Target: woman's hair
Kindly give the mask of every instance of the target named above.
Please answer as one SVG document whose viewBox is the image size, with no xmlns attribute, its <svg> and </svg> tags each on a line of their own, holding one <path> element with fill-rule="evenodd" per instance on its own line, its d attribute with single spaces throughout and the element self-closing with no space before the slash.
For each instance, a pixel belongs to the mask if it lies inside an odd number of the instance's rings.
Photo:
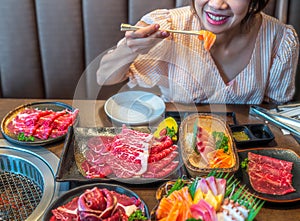
<svg viewBox="0 0 300 221">
<path fill-rule="evenodd" d="M 242 21 L 243 24 L 247 23 L 254 15 L 260 12 L 265 8 L 269 1 L 270 0 L 250 0 L 249 7 L 248 6 L 248 11 L 245 17 Z M 193 12 L 195 12 L 194 1 L 196 0 L 191 0 L 191 4 Z"/>
<path fill-rule="evenodd" d="M 251 20 L 252 17 L 256 14 L 260 12 L 265 8 L 269 1 L 270 0 L 250 0 L 250 5 L 249 3 L 248 11 L 245 17 L 242 22 L 243 23 L 247 23 L 247 21 Z"/>
</svg>

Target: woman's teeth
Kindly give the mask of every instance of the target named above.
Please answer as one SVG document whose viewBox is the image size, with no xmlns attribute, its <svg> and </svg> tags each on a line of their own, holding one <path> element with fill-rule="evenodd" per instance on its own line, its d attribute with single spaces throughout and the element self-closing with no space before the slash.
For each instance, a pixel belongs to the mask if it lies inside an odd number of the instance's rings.
<svg viewBox="0 0 300 221">
<path fill-rule="evenodd" d="M 212 14 L 208 13 L 209 18 L 215 21 L 221 21 L 225 19 L 227 18 L 224 16 L 216 16 Z"/>
</svg>

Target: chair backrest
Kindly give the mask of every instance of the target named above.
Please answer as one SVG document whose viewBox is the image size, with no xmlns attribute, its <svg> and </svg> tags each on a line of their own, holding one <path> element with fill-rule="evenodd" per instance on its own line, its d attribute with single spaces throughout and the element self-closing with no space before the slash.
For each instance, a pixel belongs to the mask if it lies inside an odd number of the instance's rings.
<svg viewBox="0 0 300 221">
<path fill-rule="evenodd" d="M 86 68 L 99 54 L 115 45 L 124 33 L 120 32 L 119 27 L 122 22 L 133 23 L 145 12 L 153 8 L 175 8 L 181 0 L 67 0 L 1 0 L 0 9 L 0 97 L 11 98 L 72 98 L 78 89 L 83 98 L 90 96 L 90 89 L 95 87 L 95 74 L 84 79 L 80 78 Z M 115 87 L 108 87 L 101 90 L 100 98 L 104 98 L 114 91 Z M 78 85 L 79 78 L 83 84 Z"/>
</svg>

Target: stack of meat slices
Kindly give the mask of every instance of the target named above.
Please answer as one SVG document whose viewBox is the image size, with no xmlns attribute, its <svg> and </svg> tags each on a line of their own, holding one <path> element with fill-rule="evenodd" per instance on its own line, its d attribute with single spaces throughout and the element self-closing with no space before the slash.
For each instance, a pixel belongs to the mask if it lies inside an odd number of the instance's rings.
<svg viewBox="0 0 300 221">
<path fill-rule="evenodd" d="M 32 136 L 40 139 L 45 140 L 49 138 L 55 138 L 66 134 L 69 126 L 74 124 L 76 118 L 79 111 L 77 108 L 73 111 L 66 109 L 56 112 L 52 110 L 43 110 L 37 109 L 25 108 L 23 111 L 19 112 L 15 118 L 8 124 L 8 128 L 12 133 L 17 135 L 20 133 L 24 133 L 25 136 Z"/>
<path fill-rule="evenodd" d="M 248 151 L 248 157 L 249 161 L 248 166 L 248 173 L 250 178 L 250 182 L 254 190 L 261 193 L 276 195 L 284 195 L 295 191 L 292 185 L 292 178 L 293 176 L 291 172 L 294 163 L 270 157 L 252 153 Z"/>
<path fill-rule="evenodd" d="M 158 140 L 151 134 L 133 130 L 123 126 L 121 133 L 118 134 L 112 137 L 99 136 L 90 138 L 87 143 L 87 149 L 84 154 L 86 160 L 80 165 L 88 178 L 97 178 L 106 177 L 110 175 L 114 175 L 119 178 L 130 178 L 134 177 L 151 178 L 158 178 L 165 177 L 176 169 L 179 163 L 179 161 L 175 158 L 180 154 L 176 151 L 178 147 L 174 144 L 170 137 L 166 136 L 162 139 Z"/>
<path fill-rule="evenodd" d="M 111 190 L 104 188 L 93 187 L 92 189 L 87 189 L 82 193 L 78 196 L 76 196 L 70 201 L 65 204 L 51 210 L 53 215 L 50 219 L 50 221 L 67 220 L 74 220 L 78 221 L 83 220 L 108 221 L 121 220 L 128 220 L 129 216 L 136 211 L 139 210 L 144 214 L 144 205 L 140 199 L 133 196 L 128 196 L 122 193 Z M 123 190 L 119 186 L 118 191 Z"/>
</svg>

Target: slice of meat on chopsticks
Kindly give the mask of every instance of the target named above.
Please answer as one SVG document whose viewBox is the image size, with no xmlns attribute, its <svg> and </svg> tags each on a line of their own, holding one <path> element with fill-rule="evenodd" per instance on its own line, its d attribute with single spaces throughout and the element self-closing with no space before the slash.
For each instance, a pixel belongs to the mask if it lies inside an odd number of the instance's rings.
<svg viewBox="0 0 300 221">
<path fill-rule="evenodd" d="M 198 35 L 199 40 L 205 41 L 204 42 L 204 47 L 208 52 L 213 45 L 216 39 L 216 35 L 213 33 L 209 31 L 205 30 L 196 31 L 184 30 L 179 30 L 167 29 L 163 29 L 166 31 L 171 33 L 182 34 L 194 35 Z M 128 24 L 123 24 L 122 22 L 121 27 L 121 31 L 134 31 L 144 27 L 139 26 L 135 26 Z"/>
<path fill-rule="evenodd" d="M 209 31 L 205 30 L 200 30 L 199 33 L 198 37 L 200 41 L 201 40 L 204 41 L 204 46 L 205 50 L 209 51 L 213 45 L 216 39 L 216 35 L 213 33 Z"/>
</svg>

